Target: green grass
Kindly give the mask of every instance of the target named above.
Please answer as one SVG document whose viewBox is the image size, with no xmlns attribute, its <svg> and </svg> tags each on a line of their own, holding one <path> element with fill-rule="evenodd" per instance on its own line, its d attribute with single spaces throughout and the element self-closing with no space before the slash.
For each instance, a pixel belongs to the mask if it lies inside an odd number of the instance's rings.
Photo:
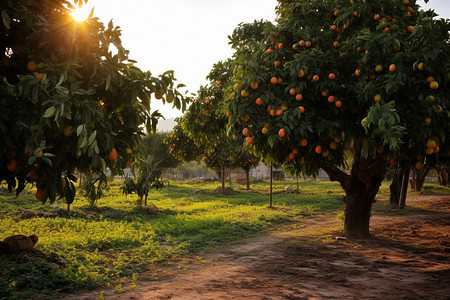
<svg viewBox="0 0 450 300">
<path fill-rule="evenodd" d="M 251 191 L 237 190 L 237 184 L 233 185 L 235 192 L 226 196 L 214 192 L 219 182 L 172 182 L 160 191 L 152 191 L 147 201 L 156 205 L 160 211 L 154 216 L 148 215 L 136 206 L 137 197 L 131 194 L 126 198 L 119 190 L 120 182 L 116 181 L 98 202 L 96 208 L 89 207 L 86 200 L 78 196 L 70 213 L 60 210 L 57 216 L 51 215 L 53 203 L 43 205 L 34 198 L 34 189 L 27 190 L 18 197 L 0 187 L 0 239 L 13 234 L 38 235 L 39 239 L 36 248 L 44 252 L 46 257 L 29 260 L 21 254 L 8 257 L 0 256 L 0 299 L 21 299 L 39 296 L 45 299 L 55 298 L 58 293 L 70 292 L 117 284 L 125 279 L 132 282 L 138 279 L 140 273 L 150 266 L 157 264 L 170 264 L 188 255 L 210 250 L 234 240 L 259 233 L 281 223 L 300 221 L 304 217 L 344 208 L 341 200 L 344 194 L 339 184 L 325 181 L 300 181 L 300 194 L 285 194 L 284 189 L 287 184 L 296 187 L 296 182 L 274 182 L 273 210 L 268 208 L 268 181 L 254 181 Z M 19 208 L 32 210 L 37 215 L 23 220 L 18 212 Z M 65 267 L 57 268 L 55 264 L 49 262 L 49 257 L 60 257 L 66 262 Z M 66 209 L 66 204 L 56 202 L 60 207 Z M 380 193 L 387 192 L 384 184 Z"/>
</svg>

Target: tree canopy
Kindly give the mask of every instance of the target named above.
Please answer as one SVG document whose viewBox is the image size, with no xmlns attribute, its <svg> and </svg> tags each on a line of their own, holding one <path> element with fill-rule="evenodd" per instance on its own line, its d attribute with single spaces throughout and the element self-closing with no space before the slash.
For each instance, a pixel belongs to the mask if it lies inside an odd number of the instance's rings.
<svg viewBox="0 0 450 300">
<path fill-rule="evenodd" d="M 73 183 L 76 179 L 73 173 L 77 170 L 94 172 L 105 178 L 107 168 L 114 174 L 120 173 L 129 162 L 145 130 L 149 132 L 155 129 L 160 112 L 151 110 L 152 95 L 180 109 L 185 108 L 189 99 L 180 93 L 181 84 L 175 85 L 173 70 L 156 77 L 149 72 L 140 70 L 128 55 L 129 51 L 122 46 L 120 29 L 111 22 L 105 25 L 91 15 L 85 22 L 76 22 L 70 14 L 74 8 L 69 1 L 51 0 L 36 1 L 18 0 L 2 0 L 1 11 L 2 17 L 0 46 L 3 52 L 0 71 L 2 81 L 0 85 L 1 100 L 0 107 L 0 181 L 6 180 L 11 189 L 17 186 L 17 192 L 21 191 L 27 182 L 34 182 L 38 189 L 37 198 L 42 201 L 48 199 L 52 201 L 61 196 L 73 201 L 75 191 Z M 82 0 L 74 1 L 82 6 Z"/>
<path fill-rule="evenodd" d="M 315 175 L 321 167 L 327 172 L 331 180 L 339 181 L 346 192 L 346 210 L 345 233 L 349 236 L 368 236 L 371 204 L 384 177 L 388 163 L 392 164 L 399 160 L 408 159 L 414 163 L 435 160 L 448 155 L 449 109 L 449 20 L 437 19 L 434 11 L 421 11 L 414 0 L 351 1 L 345 0 L 308 0 L 288 1 L 280 0 L 277 8 L 278 24 L 265 23 L 241 24 L 232 35 L 232 47 L 236 49 L 235 60 L 241 63 L 234 70 L 233 82 L 228 86 L 228 126 L 230 134 L 238 134 L 250 137 L 253 152 L 276 162 L 300 165 L 304 175 Z M 346 166 L 346 153 L 350 153 L 353 159 L 350 174 L 343 171 Z M 247 37 L 262 28 L 265 37 L 258 40 Z"/>
</svg>

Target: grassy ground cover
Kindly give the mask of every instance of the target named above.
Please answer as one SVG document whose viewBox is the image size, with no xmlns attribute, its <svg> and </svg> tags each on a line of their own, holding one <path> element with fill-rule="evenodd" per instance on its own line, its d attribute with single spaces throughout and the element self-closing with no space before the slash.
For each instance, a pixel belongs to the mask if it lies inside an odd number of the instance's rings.
<svg viewBox="0 0 450 300">
<path fill-rule="evenodd" d="M 43 252 L 32 257 L 22 254 L 10 256 L 0 256 L 0 299 L 21 299 L 38 295 L 44 298 L 54 298 L 60 293 L 94 288 L 103 285 L 114 285 L 125 278 L 130 282 L 137 280 L 141 272 L 153 264 L 169 264 L 183 256 L 209 250 L 239 238 L 259 233 L 277 224 L 299 221 L 303 218 L 332 210 L 342 209 L 343 192 L 338 184 L 324 181 L 300 181 L 300 194 L 285 194 L 284 189 L 288 183 L 295 187 L 295 182 L 274 182 L 274 209 L 268 209 L 268 181 L 254 181 L 251 191 L 239 190 L 234 183 L 234 193 L 225 196 L 214 192 L 218 182 L 172 182 L 160 191 L 152 191 L 148 200 L 159 208 L 157 215 L 150 215 L 136 206 L 136 197 L 130 194 L 127 198 L 119 191 L 120 181 L 115 181 L 96 207 L 90 207 L 85 199 L 78 196 L 70 211 L 52 209 L 52 204 L 43 205 L 34 198 L 34 190 L 30 188 L 18 197 L 6 191 L 5 187 L 0 187 L 0 240 L 12 234 L 36 234 L 39 238 L 36 248 Z M 388 184 L 381 188 L 380 195 L 388 195 Z M 65 207 L 64 203 L 56 203 L 61 207 Z"/>
</svg>

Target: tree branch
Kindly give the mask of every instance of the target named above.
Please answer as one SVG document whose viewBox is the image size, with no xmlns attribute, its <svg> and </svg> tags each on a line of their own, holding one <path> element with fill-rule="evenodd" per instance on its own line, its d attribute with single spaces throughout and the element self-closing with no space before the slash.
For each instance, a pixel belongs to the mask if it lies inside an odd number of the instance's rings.
<svg viewBox="0 0 450 300">
<path fill-rule="evenodd" d="M 345 188 L 347 181 L 348 180 L 350 176 L 334 165 L 328 164 L 324 164 L 320 166 L 328 175 L 331 181 L 336 181 L 338 182 Z"/>
</svg>

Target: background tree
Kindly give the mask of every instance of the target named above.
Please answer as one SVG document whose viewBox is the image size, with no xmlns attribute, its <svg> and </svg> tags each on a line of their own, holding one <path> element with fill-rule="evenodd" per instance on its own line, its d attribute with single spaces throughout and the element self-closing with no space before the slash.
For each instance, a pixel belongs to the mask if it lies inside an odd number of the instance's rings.
<svg viewBox="0 0 450 300">
<path fill-rule="evenodd" d="M 243 62 L 243 67 L 234 70 L 234 79 L 246 93 L 229 84 L 228 123 L 230 132 L 251 137 L 254 152 L 264 157 L 270 155 L 275 162 L 282 163 L 289 159 L 303 165 L 302 172 L 307 175 L 317 174 L 319 168 L 325 169 L 331 180 L 340 182 L 346 194 L 344 233 L 347 237 L 358 238 L 368 237 L 371 206 L 382 182 L 389 160 L 393 163 L 407 157 L 417 163 L 436 155 L 446 146 L 449 129 L 449 77 L 449 21 L 436 19 L 432 11 L 420 11 L 414 0 L 369 2 L 354 0 L 288 1 L 280 0 L 277 9 L 278 25 L 265 24 L 265 38 L 258 41 L 250 41 L 243 27 L 256 27 L 252 24 L 242 25 L 236 30 L 231 41 L 234 49 L 244 42 L 249 50 L 235 52 L 236 60 Z M 345 160 L 344 150 L 353 157 L 350 173 L 344 172 Z M 255 83 L 259 84 L 257 89 L 250 88 Z"/>
<path fill-rule="evenodd" d="M 85 22 L 77 22 L 69 15 L 74 8 L 69 1 L 50 0 L 36 1 L 17 0 L 13 1 L 2 1 L 0 29 L 2 54 L 0 72 L 1 81 L 0 86 L 0 141 L 0 181 L 6 180 L 10 189 L 17 187 L 18 194 L 28 181 L 35 183 L 38 190 L 35 197 L 44 202 L 48 199 L 53 202 L 57 197 L 65 197 L 69 202 L 73 201 L 74 193 L 75 170 L 97 173 L 101 182 L 106 183 L 106 168 L 114 174 L 121 173 L 141 140 L 145 126 L 149 132 L 155 129 L 157 120 L 161 115 L 156 111 L 150 112 L 151 95 L 178 108 L 184 108 L 188 100 L 175 88 L 173 72 L 169 71 L 157 77 L 136 67 L 121 43 L 119 27 L 115 27 L 111 22 L 106 26 L 91 16 Z M 82 5 L 81 0 L 74 2 Z"/>
<path fill-rule="evenodd" d="M 139 151 L 143 157 L 152 157 L 154 164 L 154 166 L 162 170 L 166 169 L 175 168 L 180 164 L 180 160 L 174 159 L 170 152 L 170 146 L 163 141 L 167 138 L 167 133 L 163 132 L 157 132 L 150 134 L 146 135 L 143 139 Z"/>
</svg>

